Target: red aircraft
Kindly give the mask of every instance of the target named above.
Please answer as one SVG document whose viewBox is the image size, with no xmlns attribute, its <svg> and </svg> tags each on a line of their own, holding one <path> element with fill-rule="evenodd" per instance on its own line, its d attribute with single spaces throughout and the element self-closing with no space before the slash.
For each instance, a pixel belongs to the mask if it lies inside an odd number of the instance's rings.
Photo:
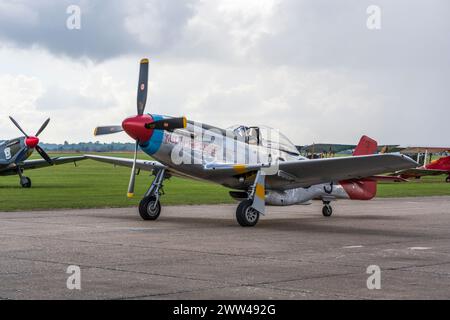
<svg viewBox="0 0 450 320">
<path fill-rule="evenodd" d="M 417 168 L 411 169 L 402 170 L 395 173 L 398 176 L 406 179 L 409 178 L 414 178 L 418 179 L 423 176 L 447 175 L 446 182 L 450 184 L 450 156 L 446 156 L 436 160 Z"/>
</svg>

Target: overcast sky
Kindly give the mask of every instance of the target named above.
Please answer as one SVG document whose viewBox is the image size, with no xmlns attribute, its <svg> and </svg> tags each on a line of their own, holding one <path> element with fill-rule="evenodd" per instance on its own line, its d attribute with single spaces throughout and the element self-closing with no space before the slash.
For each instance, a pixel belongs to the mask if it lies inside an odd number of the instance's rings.
<svg viewBox="0 0 450 320">
<path fill-rule="evenodd" d="M 184 115 L 191 119 L 223 127 L 239 124 L 255 125 L 262 124 L 278 128 L 297 144 L 309 144 L 314 142 L 355 143 L 362 134 L 370 135 L 381 143 L 409 145 L 449 145 L 450 97 L 450 2 L 446 0 L 413 1 L 409 0 L 204 0 L 161 1 L 113 0 L 106 1 L 70 0 L 0 0 L 0 138 L 10 138 L 21 135 L 9 121 L 8 115 L 13 115 L 27 132 L 34 133 L 48 116 L 52 119 L 41 139 L 45 142 L 112 141 L 132 141 L 123 133 L 100 138 L 92 137 L 93 130 L 97 125 L 120 124 L 125 117 L 136 114 L 136 96 L 139 61 L 141 57 L 150 57 L 149 90 L 147 112 L 177 116 Z M 368 29 L 366 8 L 376 4 L 381 10 L 380 29 Z M 81 8 L 81 29 L 68 29 L 66 23 L 70 15 L 66 11 L 71 4 Z"/>
</svg>

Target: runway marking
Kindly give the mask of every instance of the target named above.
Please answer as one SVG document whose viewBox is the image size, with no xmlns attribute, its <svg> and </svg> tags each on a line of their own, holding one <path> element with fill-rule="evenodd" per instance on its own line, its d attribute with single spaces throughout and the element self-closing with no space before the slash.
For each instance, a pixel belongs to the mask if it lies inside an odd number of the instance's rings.
<svg viewBox="0 0 450 320">
<path fill-rule="evenodd" d="M 433 248 L 431 247 L 410 247 L 407 249 L 414 250 L 428 250 Z"/>
<path fill-rule="evenodd" d="M 345 246 L 341 248 L 347 249 L 360 248 L 365 247 L 362 245 L 353 245 L 349 246 Z"/>
</svg>

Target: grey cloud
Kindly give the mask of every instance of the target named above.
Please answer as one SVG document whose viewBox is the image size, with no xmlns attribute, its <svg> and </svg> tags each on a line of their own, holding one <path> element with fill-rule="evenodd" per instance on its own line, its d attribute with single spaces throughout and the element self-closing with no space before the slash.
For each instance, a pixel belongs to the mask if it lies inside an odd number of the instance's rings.
<svg viewBox="0 0 450 320">
<path fill-rule="evenodd" d="M 435 66 L 437 60 L 449 67 L 450 63 L 444 58 L 450 51 L 450 39 L 445 31 L 450 29 L 450 22 L 444 12 L 449 12 L 450 3 L 444 0 L 420 1 L 358 0 L 336 1 L 323 0 L 309 1 L 293 1 L 282 1 L 277 9 L 278 13 L 271 22 L 276 33 L 268 34 L 260 41 L 258 51 L 264 55 L 266 61 L 279 64 L 295 64 L 310 67 L 329 68 L 333 67 L 374 69 L 382 67 L 391 68 Z M 381 8 L 381 30 L 369 30 L 366 26 L 367 16 L 366 9 L 373 3 Z"/>
<path fill-rule="evenodd" d="M 135 0 L 125 1 L 118 0 L 104 1 L 70 0 L 56 1 L 44 0 L 40 1 L 22 0 L 17 2 L 0 1 L 0 38 L 5 42 L 21 47 L 40 46 L 55 54 L 60 54 L 76 58 L 84 57 L 94 60 L 102 60 L 121 55 L 132 53 L 147 54 L 164 52 L 177 40 L 183 27 L 193 13 L 192 1 L 139 1 Z M 66 26 L 66 21 L 69 16 L 66 12 L 68 5 L 78 5 L 81 9 L 81 30 L 69 30 Z M 156 32 L 163 41 L 154 41 Z M 145 38 L 145 32 L 153 34 L 153 38 Z M 149 27 L 157 26 L 157 30 L 144 30 Z M 145 12 L 152 12 L 151 16 L 146 16 Z M 144 34 L 144 39 L 138 37 L 140 33 Z"/>
</svg>

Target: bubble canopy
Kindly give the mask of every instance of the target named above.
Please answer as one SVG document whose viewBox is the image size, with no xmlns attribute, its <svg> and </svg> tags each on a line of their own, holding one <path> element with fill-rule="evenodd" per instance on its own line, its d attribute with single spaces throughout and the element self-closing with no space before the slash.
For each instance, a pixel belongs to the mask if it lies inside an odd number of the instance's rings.
<svg viewBox="0 0 450 320">
<path fill-rule="evenodd" d="M 272 128 L 267 126 L 254 126 L 234 125 L 226 129 L 233 132 L 237 136 L 243 139 L 246 143 L 250 144 L 259 145 L 266 147 L 276 148 L 294 155 L 299 155 L 298 151 L 294 144 L 283 134 L 277 129 Z"/>
</svg>

